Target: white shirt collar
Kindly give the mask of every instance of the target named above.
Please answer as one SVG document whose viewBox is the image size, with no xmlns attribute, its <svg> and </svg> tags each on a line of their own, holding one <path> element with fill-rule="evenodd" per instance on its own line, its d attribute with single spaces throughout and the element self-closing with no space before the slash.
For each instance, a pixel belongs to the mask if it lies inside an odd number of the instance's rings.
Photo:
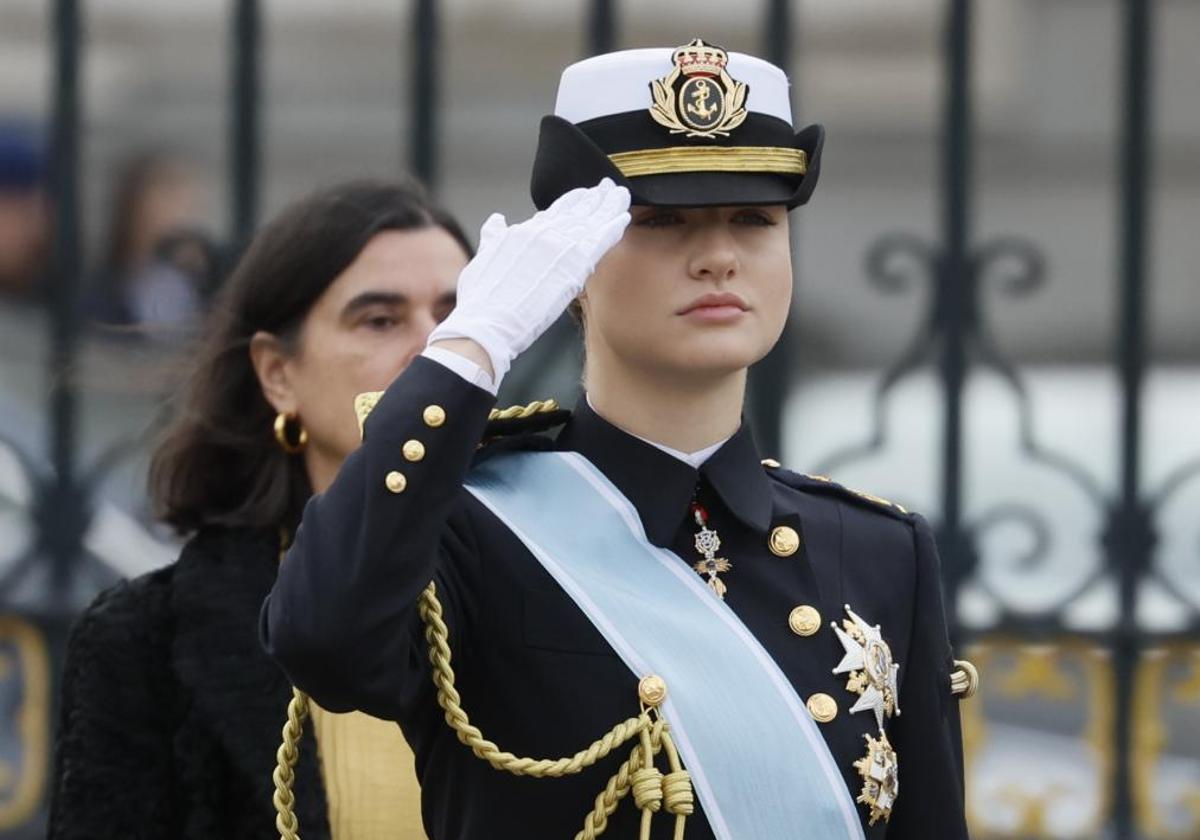
<svg viewBox="0 0 1200 840">
<path fill-rule="evenodd" d="M 692 453 L 686 453 L 622 429 L 625 432 L 671 456 L 686 463 L 694 469 L 698 469 L 733 436 L 732 435 L 714 444 Z M 590 395 L 586 395 L 588 404 L 599 416 L 603 417 L 591 402 Z"/>
</svg>

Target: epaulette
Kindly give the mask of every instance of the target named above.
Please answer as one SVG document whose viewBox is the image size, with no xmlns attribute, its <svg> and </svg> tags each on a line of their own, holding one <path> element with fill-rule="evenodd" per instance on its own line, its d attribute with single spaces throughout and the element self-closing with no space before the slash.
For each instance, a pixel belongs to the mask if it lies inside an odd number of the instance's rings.
<svg viewBox="0 0 1200 840">
<path fill-rule="evenodd" d="M 767 458 L 761 462 L 767 469 L 769 475 L 797 489 L 808 490 L 840 497 L 850 501 L 866 505 L 873 509 L 884 512 L 899 518 L 907 518 L 910 512 L 901 505 L 879 496 L 850 488 L 840 484 L 823 475 L 797 473 L 783 468 L 777 460 Z"/>
<path fill-rule="evenodd" d="M 547 399 L 532 402 L 526 405 L 517 405 L 502 409 L 494 409 L 490 412 L 484 436 L 485 443 L 498 438 L 522 434 L 535 434 L 563 424 L 570 418 L 571 412 L 565 409 L 560 409 L 555 399 Z"/>
<path fill-rule="evenodd" d="M 484 435 L 485 442 L 498 438 L 521 434 L 537 433 L 565 423 L 570 416 L 570 410 L 560 409 L 556 400 L 547 399 L 490 411 Z M 365 421 L 383 395 L 384 391 L 372 391 L 358 394 L 353 403 L 362 439 Z"/>
<path fill-rule="evenodd" d="M 368 416 L 375 407 L 385 392 L 383 391 L 371 391 L 361 393 L 356 396 L 354 400 L 354 409 L 360 432 L 360 441 L 365 433 L 364 425 Z"/>
</svg>

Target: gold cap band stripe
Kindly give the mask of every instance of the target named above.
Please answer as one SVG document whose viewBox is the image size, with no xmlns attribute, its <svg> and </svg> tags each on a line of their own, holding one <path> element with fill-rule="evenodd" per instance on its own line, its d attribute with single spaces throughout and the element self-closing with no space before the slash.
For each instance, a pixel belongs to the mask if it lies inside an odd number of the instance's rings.
<svg viewBox="0 0 1200 840">
<path fill-rule="evenodd" d="M 734 146 L 730 147 L 674 147 L 629 151 L 609 155 L 610 160 L 626 177 L 689 172 L 760 172 L 804 175 L 807 169 L 807 156 L 804 150 L 782 147 Z"/>
</svg>

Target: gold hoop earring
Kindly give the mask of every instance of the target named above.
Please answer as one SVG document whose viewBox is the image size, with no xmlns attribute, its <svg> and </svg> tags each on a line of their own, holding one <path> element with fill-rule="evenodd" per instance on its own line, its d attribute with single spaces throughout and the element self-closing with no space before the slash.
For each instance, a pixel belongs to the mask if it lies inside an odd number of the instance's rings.
<svg viewBox="0 0 1200 840">
<path fill-rule="evenodd" d="M 296 414 L 280 412 L 276 416 L 274 423 L 274 436 L 280 447 L 288 454 L 297 454 L 303 451 L 308 441 L 307 432 L 299 422 Z M 289 420 L 296 420 L 299 431 L 296 441 L 292 442 L 288 436 L 288 424 Z"/>
</svg>

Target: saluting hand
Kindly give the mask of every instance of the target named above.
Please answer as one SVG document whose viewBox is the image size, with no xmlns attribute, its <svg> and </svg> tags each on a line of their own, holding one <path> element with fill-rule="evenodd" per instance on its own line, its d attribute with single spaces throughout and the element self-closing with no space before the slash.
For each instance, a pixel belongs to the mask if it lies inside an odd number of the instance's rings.
<svg viewBox="0 0 1200 840">
<path fill-rule="evenodd" d="M 481 227 L 479 251 L 459 276 L 456 308 L 430 335 L 429 343 L 469 338 L 482 347 L 491 363 L 493 380 L 498 383 L 508 370 L 513 360 L 547 330 L 581 291 L 602 256 L 620 240 L 630 220 L 628 190 L 605 178 L 595 187 L 573 189 L 524 222 L 509 226 L 502 214 L 492 214 Z"/>
</svg>

